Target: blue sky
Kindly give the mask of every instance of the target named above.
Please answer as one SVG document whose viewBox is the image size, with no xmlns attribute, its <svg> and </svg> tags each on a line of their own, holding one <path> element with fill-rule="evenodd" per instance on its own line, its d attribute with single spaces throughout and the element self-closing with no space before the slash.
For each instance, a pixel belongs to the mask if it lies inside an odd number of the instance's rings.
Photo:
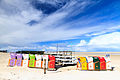
<svg viewBox="0 0 120 80">
<path fill-rule="evenodd" d="M 56 46 L 58 45 L 58 49 L 61 50 L 68 50 L 84 52 L 88 52 L 99 51 L 103 52 L 108 51 L 120 51 L 120 1 L 118 0 L 0 0 L 0 48 L 1 50 L 6 49 L 10 51 L 23 50 L 40 50 L 51 51 L 55 51 L 57 50 Z"/>
</svg>

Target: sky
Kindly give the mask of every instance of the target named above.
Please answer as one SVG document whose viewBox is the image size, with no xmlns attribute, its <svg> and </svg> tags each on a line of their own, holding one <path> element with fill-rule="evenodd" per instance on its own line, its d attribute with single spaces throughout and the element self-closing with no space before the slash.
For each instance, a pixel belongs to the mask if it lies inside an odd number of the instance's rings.
<svg viewBox="0 0 120 80">
<path fill-rule="evenodd" d="M 29 50 L 50 51 L 58 51 L 56 50 L 63 51 L 63 50 L 67 51 L 90 52 L 116 52 L 120 51 L 120 0 L 0 0 L 0 50 L 16 51 L 21 50 Z"/>
</svg>

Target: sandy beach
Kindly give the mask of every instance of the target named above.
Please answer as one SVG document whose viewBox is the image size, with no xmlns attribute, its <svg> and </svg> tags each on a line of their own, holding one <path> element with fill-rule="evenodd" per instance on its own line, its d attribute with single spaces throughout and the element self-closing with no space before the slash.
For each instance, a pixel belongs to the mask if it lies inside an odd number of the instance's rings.
<svg viewBox="0 0 120 80">
<path fill-rule="evenodd" d="M 120 80 L 120 55 L 111 55 L 112 66 L 115 67 L 114 70 L 115 71 L 82 71 L 76 70 L 76 66 L 71 66 L 59 68 L 57 71 L 47 71 L 47 74 L 44 74 L 43 69 L 30 68 L 26 67 L 27 68 L 23 67 L 16 67 L 18 66 L 12 67 L 8 67 L 9 54 L 7 53 L 0 53 L 0 80 L 34 80 L 32 79 L 37 80 L 74 80 L 72 79 L 79 80 Z M 79 56 L 87 56 L 82 54 L 82 55 Z"/>
</svg>

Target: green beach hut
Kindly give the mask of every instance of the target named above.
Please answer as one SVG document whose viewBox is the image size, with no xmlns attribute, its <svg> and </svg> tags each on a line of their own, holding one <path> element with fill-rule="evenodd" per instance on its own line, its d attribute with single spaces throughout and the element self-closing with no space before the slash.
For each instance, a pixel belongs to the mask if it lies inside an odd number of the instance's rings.
<svg viewBox="0 0 120 80">
<path fill-rule="evenodd" d="M 94 69 L 96 70 L 100 70 L 100 63 L 99 58 L 95 56 L 96 57 L 93 57 L 94 66 L 95 68 Z"/>
<path fill-rule="evenodd" d="M 29 54 L 29 58 L 30 58 L 28 66 L 31 67 L 35 67 L 35 54 Z"/>
</svg>

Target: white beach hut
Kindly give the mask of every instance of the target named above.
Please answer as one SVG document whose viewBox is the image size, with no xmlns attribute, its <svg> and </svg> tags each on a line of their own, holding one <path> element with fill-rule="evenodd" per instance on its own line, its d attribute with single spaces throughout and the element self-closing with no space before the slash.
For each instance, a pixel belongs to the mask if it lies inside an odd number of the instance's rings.
<svg viewBox="0 0 120 80">
<path fill-rule="evenodd" d="M 36 66 L 35 67 L 41 68 L 42 67 L 41 63 L 42 65 L 42 55 L 36 54 L 35 53 L 36 61 Z"/>
<path fill-rule="evenodd" d="M 28 64 L 29 54 L 22 54 L 23 58 L 23 67 L 28 67 Z"/>
<path fill-rule="evenodd" d="M 106 63 L 106 68 L 107 70 L 111 70 L 111 61 L 110 57 L 105 57 Z"/>
<path fill-rule="evenodd" d="M 93 58 L 91 57 L 85 57 L 87 58 L 88 66 L 88 70 L 94 70 Z"/>
</svg>

